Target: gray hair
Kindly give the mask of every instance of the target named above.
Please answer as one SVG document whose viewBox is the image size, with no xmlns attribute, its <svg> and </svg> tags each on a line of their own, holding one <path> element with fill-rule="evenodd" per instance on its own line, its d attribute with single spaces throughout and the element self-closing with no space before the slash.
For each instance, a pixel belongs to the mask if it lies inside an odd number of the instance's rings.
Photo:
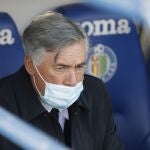
<svg viewBox="0 0 150 150">
<path fill-rule="evenodd" d="M 89 49 L 89 45 L 88 38 L 86 34 L 80 26 L 74 23 L 69 19 L 58 13 L 56 12 L 50 11 L 38 16 L 34 18 L 34 19 L 31 23 L 25 30 L 23 34 L 23 39 L 25 50 L 25 54 L 32 57 L 33 60 L 36 65 L 38 65 L 43 61 L 42 56 L 44 51 L 49 52 L 54 52 L 58 53 L 63 47 L 68 46 L 76 42 L 78 42 L 85 39 L 85 43 L 87 47 L 87 51 Z"/>
</svg>

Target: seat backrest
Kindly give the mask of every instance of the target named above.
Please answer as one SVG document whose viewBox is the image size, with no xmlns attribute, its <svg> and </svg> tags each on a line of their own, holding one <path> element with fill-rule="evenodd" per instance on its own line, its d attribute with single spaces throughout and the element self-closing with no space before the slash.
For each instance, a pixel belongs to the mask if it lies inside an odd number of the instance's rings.
<svg viewBox="0 0 150 150">
<path fill-rule="evenodd" d="M 0 78 L 1 78 L 10 74 L 13 73 L 18 70 L 21 65 L 23 64 L 24 52 L 23 47 L 18 31 L 14 22 L 10 16 L 6 13 L 2 12 L 0 12 Z"/>
<path fill-rule="evenodd" d="M 70 4 L 72 5 L 61 6 L 55 10 L 59 12 L 70 18 L 76 22 L 80 23 L 87 33 L 90 38 L 92 47 L 88 54 L 88 58 L 87 62 L 88 68 L 87 72 L 102 79 L 105 83 L 108 90 L 111 96 L 113 105 L 115 119 L 117 127 L 118 132 L 122 139 L 124 143 L 126 150 L 147 150 L 150 145 L 142 146 L 148 143 L 147 138 L 148 140 L 150 129 L 150 123 L 149 110 L 150 110 L 148 89 L 146 72 L 143 54 L 141 50 L 137 33 L 135 26 L 131 18 L 123 14 L 110 11 L 103 8 L 97 9 L 91 6 L 83 4 Z"/>
</svg>

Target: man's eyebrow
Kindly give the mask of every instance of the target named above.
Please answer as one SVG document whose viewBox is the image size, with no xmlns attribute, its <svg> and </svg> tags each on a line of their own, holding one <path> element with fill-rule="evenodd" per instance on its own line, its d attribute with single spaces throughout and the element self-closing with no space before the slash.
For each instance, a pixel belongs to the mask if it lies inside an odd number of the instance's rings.
<svg viewBox="0 0 150 150">
<path fill-rule="evenodd" d="M 85 65 L 87 63 L 85 62 L 86 61 L 82 62 L 76 65 L 76 66 Z"/>
<path fill-rule="evenodd" d="M 63 63 L 56 63 L 56 66 L 60 66 L 69 67 L 71 66 Z M 86 64 L 85 60 L 84 62 L 82 62 L 76 65 L 77 66 L 81 66 Z"/>
</svg>

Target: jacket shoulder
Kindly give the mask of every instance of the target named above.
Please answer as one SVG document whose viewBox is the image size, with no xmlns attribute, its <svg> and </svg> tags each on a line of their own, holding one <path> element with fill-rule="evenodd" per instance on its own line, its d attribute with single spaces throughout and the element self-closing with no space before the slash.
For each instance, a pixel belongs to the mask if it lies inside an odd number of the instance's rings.
<svg viewBox="0 0 150 150">
<path fill-rule="evenodd" d="M 84 83 L 85 89 L 86 87 L 91 89 L 92 88 L 97 88 L 104 89 L 105 87 L 105 86 L 102 80 L 96 77 L 89 75 L 85 75 L 83 85 Z"/>
<path fill-rule="evenodd" d="M 110 95 L 109 95 L 104 83 L 103 82 L 101 79 L 94 77 L 90 75 L 85 75 L 83 83 L 84 87 L 84 92 L 83 90 L 84 95 L 88 98 L 86 99 L 90 99 L 88 100 L 91 101 L 91 105 L 94 105 L 94 107 L 97 105 L 102 104 L 106 104 L 107 106 L 109 102 L 110 104 Z"/>
<path fill-rule="evenodd" d="M 0 78 L 0 105 L 6 109 L 10 110 L 11 111 L 16 112 L 14 111 L 17 105 L 16 103 L 14 90 L 13 87 L 13 81 L 14 75 L 10 75 L 10 76 L 2 78 L 1 80 Z"/>
<path fill-rule="evenodd" d="M 11 84 L 12 80 L 11 82 L 12 78 L 12 74 L 11 76 L 5 77 L 1 79 L 0 80 L 0 95 L 4 95 L 8 92 L 9 92 L 11 88 Z"/>
</svg>

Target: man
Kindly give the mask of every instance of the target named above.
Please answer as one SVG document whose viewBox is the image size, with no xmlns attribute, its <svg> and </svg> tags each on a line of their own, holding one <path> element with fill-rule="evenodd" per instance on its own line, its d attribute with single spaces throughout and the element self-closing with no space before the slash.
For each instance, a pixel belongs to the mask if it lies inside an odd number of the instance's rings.
<svg viewBox="0 0 150 150">
<path fill-rule="evenodd" d="M 58 139 L 62 142 L 76 150 L 123 150 L 122 145 L 116 133 L 116 127 L 113 120 L 111 104 L 103 84 L 99 79 L 84 74 L 84 70 L 86 59 L 86 54 L 89 47 L 87 36 L 85 34 L 80 28 L 71 21 L 60 14 L 53 12 L 48 12 L 35 18 L 25 31 L 24 30 L 23 38 L 25 49 L 25 55 L 24 66 L 15 74 L 5 78 L 0 81 L 0 100 L 3 100 L 4 105 L 3 106 L 13 113 L 42 130 Z M 5 140 L 1 140 L 0 145 L 0 149 L 12 149 L 12 145 Z"/>
</svg>

